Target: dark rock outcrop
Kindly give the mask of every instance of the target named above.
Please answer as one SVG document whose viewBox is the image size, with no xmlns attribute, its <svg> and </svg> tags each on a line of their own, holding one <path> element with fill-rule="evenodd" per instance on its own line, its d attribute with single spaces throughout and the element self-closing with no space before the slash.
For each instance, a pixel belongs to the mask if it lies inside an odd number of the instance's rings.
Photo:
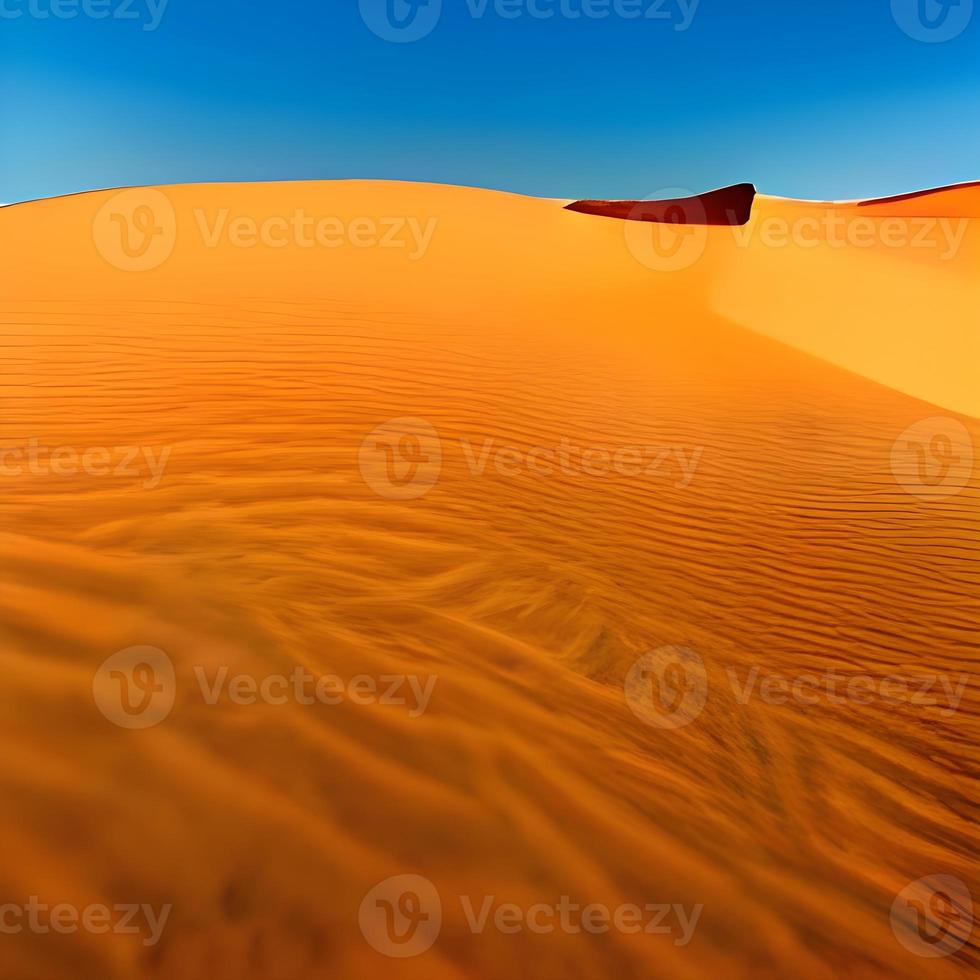
<svg viewBox="0 0 980 980">
<path fill-rule="evenodd" d="M 620 219 L 664 223 L 700 225 L 744 225 L 749 221 L 756 192 L 754 184 L 742 183 L 690 197 L 657 201 L 620 201 L 582 200 L 566 206 L 568 210 Z"/>
</svg>

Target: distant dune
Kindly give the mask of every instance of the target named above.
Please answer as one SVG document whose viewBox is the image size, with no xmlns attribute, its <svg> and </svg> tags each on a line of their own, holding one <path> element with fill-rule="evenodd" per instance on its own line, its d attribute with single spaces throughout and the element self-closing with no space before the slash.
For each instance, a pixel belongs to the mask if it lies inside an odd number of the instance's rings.
<svg viewBox="0 0 980 980">
<path fill-rule="evenodd" d="M 871 199 L 860 202 L 861 207 L 883 212 L 887 209 L 891 214 L 897 214 L 980 218 L 980 181 L 959 184 L 884 198 Z"/>
<path fill-rule="evenodd" d="M 886 980 L 971 977 L 980 966 L 976 933 L 944 957 L 917 956 L 896 937 L 895 902 L 913 880 L 953 874 L 980 895 L 977 779 L 980 774 L 980 478 L 968 452 L 980 444 L 978 221 L 925 228 L 868 214 L 858 205 L 832 208 L 760 197 L 745 227 L 678 228 L 578 214 L 551 200 L 436 185 L 354 181 L 182 186 L 89 194 L 10 207 L 0 213 L 3 490 L 0 575 L 3 901 L 172 904 L 172 916 L 156 946 L 129 935 L 2 935 L 6 976 L 35 980 L 395 978 L 772 978 Z M 316 675 L 437 678 L 425 711 L 348 697 L 337 705 L 206 703 L 199 671 L 262 678 L 300 667 Z M 459 896 L 475 902 L 665 906 L 672 932 L 474 932 Z M 405 873 L 427 878 L 442 897 L 441 934 L 421 956 L 389 959 L 361 934 L 361 904 L 380 881 Z M 635 701 L 653 657 L 678 647 L 703 664 L 703 709 L 667 728 Z M 828 674 L 930 685 L 931 699 L 761 697 L 758 684 Z M 92 696 L 132 679 L 139 697 L 175 696 L 170 715 L 139 731 Z M 113 653 L 136 646 L 157 647 L 174 664 L 172 683 L 99 670 Z M 686 942 L 673 911 L 700 909 Z M 974 190 L 938 193 L 942 211 Z"/>
<path fill-rule="evenodd" d="M 929 402 L 976 417 L 980 416 L 980 340 L 975 313 L 980 307 L 980 186 L 962 185 L 901 199 L 847 203 L 795 202 L 759 196 L 745 238 L 732 249 L 730 241 L 708 252 L 717 259 L 707 287 L 712 309 L 739 324 Z"/>
</svg>

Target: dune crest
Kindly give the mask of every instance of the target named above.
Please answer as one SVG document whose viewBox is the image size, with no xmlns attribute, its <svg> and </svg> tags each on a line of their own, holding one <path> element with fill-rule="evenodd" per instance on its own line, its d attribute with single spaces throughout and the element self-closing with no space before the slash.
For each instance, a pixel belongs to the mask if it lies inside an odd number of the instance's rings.
<svg viewBox="0 0 980 980">
<path fill-rule="evenodd" d="M 950 216 L 980 218 L 980 180 L 950 185 L 881 198 L 860 201 L 859 206 L 899 214 L 918 214 L 930 216 Z"/>
</svg>

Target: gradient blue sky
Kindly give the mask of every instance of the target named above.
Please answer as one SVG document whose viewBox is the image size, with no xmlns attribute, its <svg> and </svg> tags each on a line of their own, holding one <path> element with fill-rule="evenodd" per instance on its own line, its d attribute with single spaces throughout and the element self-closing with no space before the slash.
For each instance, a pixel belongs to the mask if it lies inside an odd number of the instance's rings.
<svg viewBox="0 0 980 980">
<path fill-rule="evenodd" d="M 443 0 L 442 16 L 428 36 L 409 43 L 387 42 L 368 29 L 356 0 L 249 2 L 245 0 L 168 0 L 156 30 L 147 30 L 156 0 L 131 0 L 138 19 L 87 17 L 79 0 L 0 0 L 0 201 L 15 201 L 110 186 L 201 181 L 336 178 L 396 178 L 484 186 L 555 197 L 645 197 L 668 187 L 696 190 L 751 179 L 765 192 L 792 196 L 842 198 L 887 194 L 980 177 L 980 12 L 967 0 L 949 14 L 963 19 L 954 38 L 932 44 L 912 36 L 918 0 L 700 0 L 688 30 L 679 30 L 681 0 L 663 0 L 671 20 L 569 17 L 500 16 L 491 0 L 482 18 L 470 11 L 484 0 Z M 36 16 L 60 1 L 78 12 L 72 19 Z M 129 0 L 96 0 L 96 8 L 118 15 Z M 535 0 L 580 11 L 585 0 Z M 381 14 L 384 0 L 363 0 Z"/>
</svg>

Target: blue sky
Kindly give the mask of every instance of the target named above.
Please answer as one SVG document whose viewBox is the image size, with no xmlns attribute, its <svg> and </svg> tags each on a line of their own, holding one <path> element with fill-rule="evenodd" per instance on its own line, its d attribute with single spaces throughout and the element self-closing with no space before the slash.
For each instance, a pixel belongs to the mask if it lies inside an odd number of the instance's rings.
<svg viewBox="0 0 980 980">
<path fill-rule="evenodd" d="M 0 201 L 15 201 L 109 186 L 219 180 L 390 178 L 476 185 L 556 197 L 646 197 L 668 188 L 699 190 L 741 180 L 753 180 L 763 192 L 802 197 L 844 198 L 887 194 L 980 177 L 980 12 L 971 0 L 619 0 L 433 0 L 413 13 L 404 0 L 19 0 L 0 0 Z M 388 3 L 409 27 L 393 27 Z"/>
</svg>

